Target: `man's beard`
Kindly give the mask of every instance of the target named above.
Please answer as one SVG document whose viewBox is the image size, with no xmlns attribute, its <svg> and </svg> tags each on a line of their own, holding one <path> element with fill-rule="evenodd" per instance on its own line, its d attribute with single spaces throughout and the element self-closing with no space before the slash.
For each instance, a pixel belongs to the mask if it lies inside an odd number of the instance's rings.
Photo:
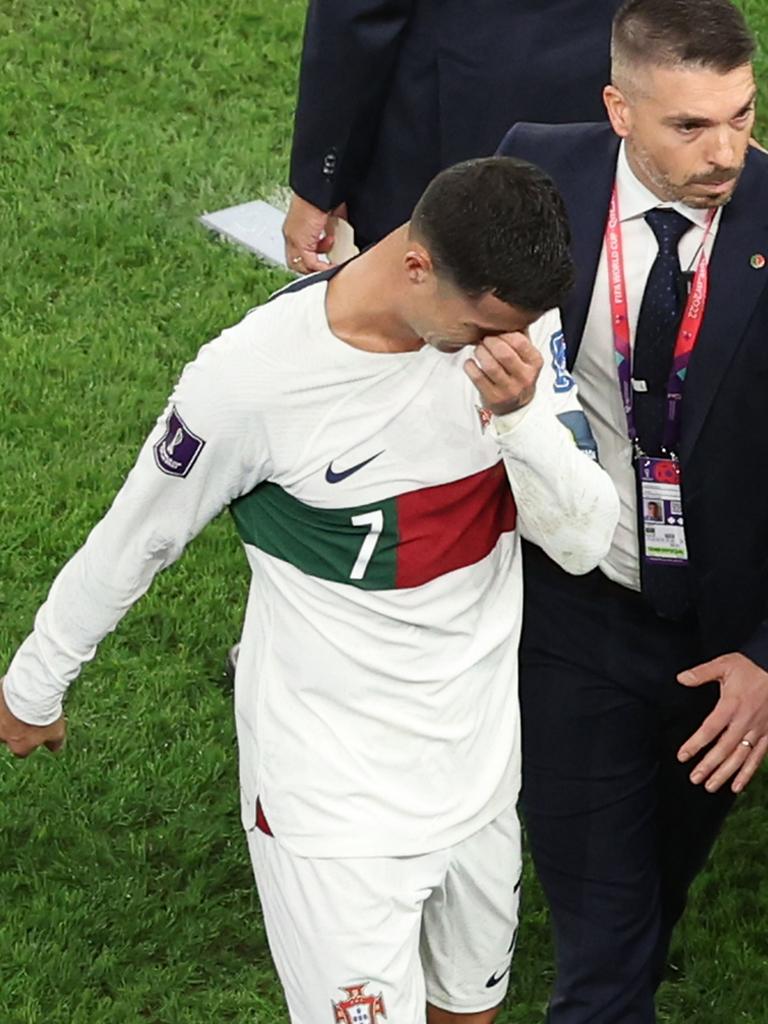
<svg viewBox="0 0 768 1024">
<path fill-rule="evenodd" d="M 716 185 L 729 181 L 737 181 L 745 165 L 734 168 L 719 168 L 706 175 L 696 176 L 681 184 L 675 184 L 655 163 L 647 150 L 627 140 L 628 155 L 650 185 L 653 192 L 664 202 L 680 202 L 692 208 L 701 209 L 715 208 L 726 205 L 732 198 L 735 189 L 719 194 L 706 195 L 691 190 L 697 185 Z"/>
</svg>

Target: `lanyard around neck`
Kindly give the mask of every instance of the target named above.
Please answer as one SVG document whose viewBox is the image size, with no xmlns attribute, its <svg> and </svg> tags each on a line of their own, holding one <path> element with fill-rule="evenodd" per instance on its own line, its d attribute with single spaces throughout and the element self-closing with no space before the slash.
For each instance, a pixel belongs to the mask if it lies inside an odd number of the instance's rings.
<svg viewBox="0 0 768 1024">
<path fill-rule="evenodd" d="M 619 381 L 629 438 L 639 452 L 639 446 L 634 411 L 634 395 L 632 383 L 632 354 L 623 255 L 622 234 L 617 191 L 614 185 L 605 233 L 612 329 Z M 706 244 L 716 213 L 713 208 L 706 227 L 700 255 L 678 332 L 667 387 L 667 412 L 663 440 L 664 451 L 671 452 L 678 443 L 680 431 L 680 406 L 685 378 L 693 351 L 697 342 L 706 305 L 708 290 L 708 263 L 705 253 Z"/>
</svg>

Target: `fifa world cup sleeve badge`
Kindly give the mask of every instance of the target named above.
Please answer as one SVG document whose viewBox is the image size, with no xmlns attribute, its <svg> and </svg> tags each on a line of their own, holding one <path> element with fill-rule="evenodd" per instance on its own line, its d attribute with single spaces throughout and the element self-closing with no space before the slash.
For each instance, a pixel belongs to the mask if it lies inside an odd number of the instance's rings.
<svg viewBox="0 0 768 1024">
<path fill-rule="evenodd" d="M 366 994 L 364 990 L 369 981 L 358 985 L 343 986 L 342 990 L 347 993 L 347 999 L 332 1004 L 334 1013 L 334 1021 L 338 1024 L 377 1024 L 379 1017 L 387 1018 L 383 997 L 381 993 L 377 996 Z"/>
<path fill-rule="evenodd" d="M 184 422 L 174 406 L 169 413 L 165 435 L 153 446 L 155 462 L 161 471 L 171 476 L 186 477 L 199 457 L 205 445 L 205 441 L 194 433 Z"/>
</svg>

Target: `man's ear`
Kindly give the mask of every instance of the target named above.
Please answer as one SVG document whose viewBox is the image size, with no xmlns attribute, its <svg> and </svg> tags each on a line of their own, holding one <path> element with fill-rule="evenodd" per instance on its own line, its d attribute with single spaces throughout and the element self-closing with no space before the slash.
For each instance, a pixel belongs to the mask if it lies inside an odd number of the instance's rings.
<svg viewBox="0 0 768 1024">
<path fill-rule="evenodd" d="M 409 280 L 415 284 L 421 284 L 434 272 L 434 268 L 431 256 L 427 249 L 420 243 L 411 238 L 403 258 L 404 266 Z"/>
<path fill-rule="evenodd" d="M 607 85 L 603 92 L 603 98 L 609 119 L 614 131 L 619 137 L 624 138 L 629 134 L 631 127 L 631 110 L 628 102 L 623 92 L 614 85 Z"/>
</svg>

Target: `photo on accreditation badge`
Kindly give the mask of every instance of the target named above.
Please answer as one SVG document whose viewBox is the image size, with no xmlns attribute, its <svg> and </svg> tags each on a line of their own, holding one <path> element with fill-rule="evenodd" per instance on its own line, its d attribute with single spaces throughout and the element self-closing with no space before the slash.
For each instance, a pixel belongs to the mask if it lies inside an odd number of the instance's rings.
<svg viewBox="0 0 768 1024">
<path fill-rule="evenodd" d="M 645 507 L 644 517 L 647 521 L 659 523 L 664 521 L 664 513 L 663 504 L 658 501 L 650 500 L 646 502 Z"/>
</svg>

